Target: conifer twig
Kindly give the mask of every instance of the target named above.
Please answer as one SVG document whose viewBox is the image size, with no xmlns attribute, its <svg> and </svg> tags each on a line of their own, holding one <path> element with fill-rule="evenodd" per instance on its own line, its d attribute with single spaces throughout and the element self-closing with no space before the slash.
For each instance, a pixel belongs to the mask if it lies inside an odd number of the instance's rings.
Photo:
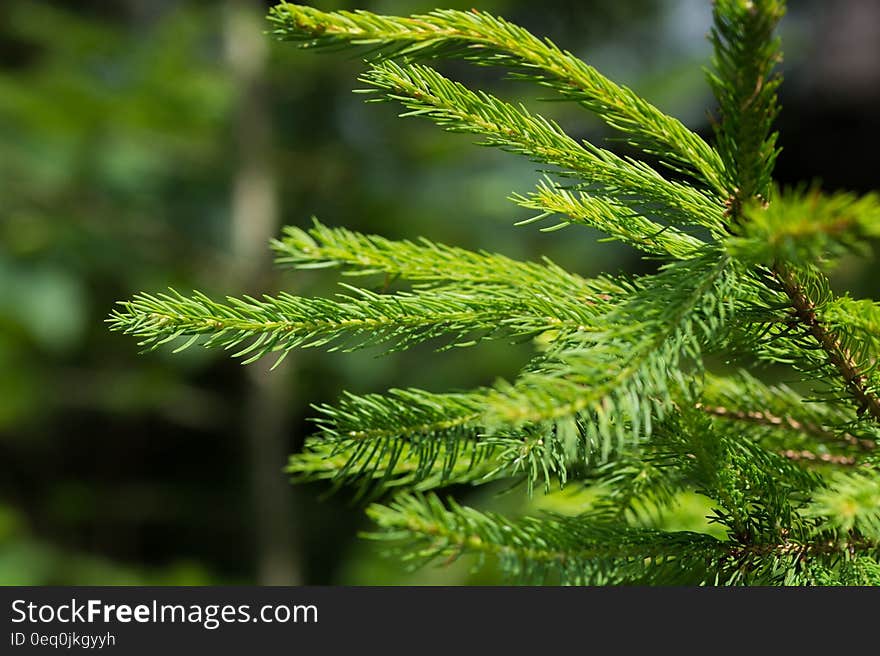
<svg viewBox="0 0 880 656">
<path fill-rule="evenodd" d="M 826 354 L 829 363 L 835 367 L 845 382 L 847 389 L 859 404 L 859 414 L 869 413 L 874 420 L 880 422 L 880 399 L 871 389 L 867 378 L 862 372 L 852 356 L 836 334 L 821 322 L 817 316 L 816 306 L 798 282 L 793 272 L 778 261 L 772 270 L 774 278 L 780 283 L 790 301 L 796 317 L 802 326 L 815 340 Z"/>
<path fill-rule="evenodd" d="M 724 406 L 697 404 L 696 407 L 706 413 L 720 418 L 736 420 L 762 425 L 776 427 L 787 427 L 795 431 L 807 433 L 827 442 L 842 441 L 866 451 L 872 450 L 876 447 L 871 441 L 859 438 L 849 433 L 835 433 L 818 424 L 798 420 L 790 416 L 779 416 L 767 411 L 753 411 L 735 410 Z"/>
<path fill-rule="evenodd" d="M 385 61 L 374 65 L 361 77 L 361 81 L 384 93 L 386 99 L 400 101 L 409 111 L 402 116 L 426 116 L 446 130 L 477 134 L 485 137 L 485 144 L 527 156 L 536 161 L 559 167 L 564 175 L 571 175 L 606 192 L 616 194 L 623 203 L 641 209 L 652 208 L 673 223 L 701 225 L 712 230 L 720 230 L 723 222 L 723 208 L 717 199 L 692 186 L 664 178 L 644 162 L 627 159 L 586 142 L 579 142 L 568 135 L 554 122 L 503 101 L 485 92 L 475 92 L 426 66 Z"/>
<path fill-rule="evenodd" d="M 345 43 L 372 47 L 375 55 L 396 55 L 411 59 L 441 55 L 462 57 L 479 65 L 495 64 L 513 68 L 520 77 L 531 79 L 558 92 L 565 98 L 578 102 L 647 150 L 662 154 L 664 160 L 675 168 L 682 168 L 692 173 L 715 192 L 723 192 L 726 187 L 722 178 L 724 166 L 717 151 L 678 120 L 665 114 L 628 88 L 615 83 L 568 51 L 560 48 L 548 39 L 540 39 L 522 27 L 481 11 L 436 10 L 427 14 L 405 17 L 380 15 L 365 11 L 345 11 L 325 12 L 311 7 L 283 2 L 272 9 L 269 17 L 275 38 L 300 42 L 303 47 L 330 47 Z"/>
<path fill-rule="evenodd" d="M 788 449 L 778 453 L 784 457 L 794 461 L 816 461 L 844 466 L 853 466 L 858 463 L 854 457 L 831 454 L 820 454 L 807 450 L 797 450 Z"/>
</svg>

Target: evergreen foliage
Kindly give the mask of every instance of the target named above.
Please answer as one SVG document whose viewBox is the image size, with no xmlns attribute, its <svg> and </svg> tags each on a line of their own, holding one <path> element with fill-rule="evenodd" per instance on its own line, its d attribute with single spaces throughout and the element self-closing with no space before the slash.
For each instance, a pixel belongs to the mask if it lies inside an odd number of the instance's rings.
<svg viewBox="0 0 880 656">
<path fill-rule="evenodd" d="M 390 351 L 440 337 L 444 346 L 466 346 L 487 338 L 531 339 L 537 352 L 517 378 L 473 391 L 440 394 L 414 389 L 345 396 L 335 405 L 318 405 L 318 432 L 288 466 L 298 479 L 328 479 L 385 499 L 367 511 L 379 527 L 373 537 L 392 542 L 406 559 L 429 561 L 469 554 L 493 558 L 517 581 L 574 584 L 863 584 L 880 582 L 880 479 L 876 449 L 880 428 L 880 312 L 874 302 L 832 294 L 826 273 L 835 258 L 848 251 L 862 252 L 880 230 L 880 199 L 808 189 L 781 190 L 774 187 L 779 43 L 773 32 L 785 9 L 777 0 L 716 0 L 711 38 L 715 52 L 709 78 L 719 106 L 714 145 L 551 42 L 484 12 L 441 11 L 406 18 L 279 4 L 270 13 L 274 36 L 308 48 L 361 46 L 370 53 L 362 80 L 372 98 L 402 104 L 405 116 L 421 116 L 450 131 L 473 133 L 484 143 L 552 167 L 534 192 L 511 200 L 539 214 L 523 224 L 558 217 L 546 230 L 585 224 L 662 261 L 656 273 L 632 278 L 583 278 L 548 261 L 531 263 L 421 240 L 395 241 L 314 223 L 310 229 L 290 228 L 273 245 L 279 265 L 302 269 L 337 268 L 350 279 L 375 274 L 408 284 L 379 293 L 347 284 L 335 299 L 276 296 L 211 299 L 202 294 L 141 294 L 119 305 L 108 320 L 112 329 L 132 334 L 148 349 L 169 342 L 227 348 L 246 362 L 308 346 L 348 350 L 381 343 Z M 423 62 L 445 56 L 500 67 L 558 92 L 599 116 L 668 170 L 573 139 L 551 120 L 448 79 Z M 443 501 L 432 491 L 453 484 L 480 484 L 501 480 L 536 485 L 589 485 L 596 496 L 583 515 L 510 518 Z M 682 492 L 695 492 L 712 500 L 711 517 L 725 537 L 653 527 L 644 516 L 675 505 Z M 762 382 L 762 365 L 782 365 L 805 381 L 798 388 Z"/>
</svg>

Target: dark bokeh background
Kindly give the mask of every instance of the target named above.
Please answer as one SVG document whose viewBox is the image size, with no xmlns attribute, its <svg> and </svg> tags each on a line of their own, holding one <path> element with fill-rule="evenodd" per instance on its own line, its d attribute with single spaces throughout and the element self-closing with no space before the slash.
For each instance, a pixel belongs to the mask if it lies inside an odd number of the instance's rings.
<svg viewBox="0 0 880 656">
<path fill-rule="evenodd" d="M 254 1 L 139 0 L 62 2 L 6 0 L 0 6 L 0 553 L 1 584 L 454 583 L 493 581 L 459 566 L 407 574 L 355 534 L 367 527 L 360 508 L 320 485 L 289 486 L 281 469 L 309 431 L 309 403 L 332 400 L 343 388 L 361 392 L 411 384 L 435 390 L 483 384 L 516 371 L 528 349 L 500 344 L 438 354 L 426 348 L 389 357 L 302 352 L 270 376 L 261 365 L 244 368 L 220 354 L 196 349 L 140 355 L 132 339 L 107 332 L 103 321 L 115 301 L 143 290 L 200 289 L 214 295 L 291 289 L 304 294 L 333 293 L 334 277 L 274 270 L 265 244 L 286 223 L 305 225 L 313 213 L 327 223 L 398 237 L 418 236 L 532 259 L 545 253 L 582 274 L 649 270 L 631 249 L 596 242 L 594 233 L 573 228 L 549 235 L 511 225 L 526 216 L 504 197 L 531 187 L 533 164 L 471 145 L 469 137 L 447 134 L 420 120 L 399 121 L 392 105 L 366 105 L 350 91 L 361 66 L 356 56 L 304 53 L 263 36 L 265 4 Z M 874 160 L 880 146 L 880 3 L 864 0 L 794 3 L 783 28 L 786 56 L 779 179 L 786 183 L 819 178 L 826 187 L 867 191 L 880 185 Z M 706 135 L 711 102 L 700 69 L 708 60 L 709 3 L 696 0 L 493 1 L 476 4 L 522 23 L 581 55 Z M 453 64 L 448 70 L 465 82 L 534 104 L 540 92 L 491 71 Z M 597 141 L 605 136 L 597 122 L 574 106 L 555 103 L 540 106 L 574 134 Z M 843 261 L 834 284 L 877 298 L 877 277 L 863 260 Z M 472 502 L 516 512 L 528 504 L 565 508 L 578 504 L 576 494 L 526 499 L 477 493 Z M 431 10 L 434 1 L 363 1 L 355 6 L 400 14 Z M 701 522 L 702 508 L 696 500 L 673 520 L 687 526 Z M 320 8 L 354 7 L 344 2 L 324 2 Z M 474 0 L 443 5 L 470 8 Z"/>
</svg>

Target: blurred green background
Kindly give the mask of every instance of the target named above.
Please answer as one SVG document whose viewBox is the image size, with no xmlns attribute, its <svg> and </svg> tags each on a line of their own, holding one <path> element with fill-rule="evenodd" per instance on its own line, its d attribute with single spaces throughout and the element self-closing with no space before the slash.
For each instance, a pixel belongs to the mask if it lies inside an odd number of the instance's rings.
<svg viewBox="0 0 880 656">
<path fill-rule="evenodd" d="M 286 224 L 306 225 L 314 214 L 325 223 L 396 237 L 419 237 L 526 258 L 548 256 L 584 275 L 651 270 L 633 251 L 572 227 L 551 235 L 511 224 L 527 216 L 505 197 L 529 189 L 536 177 L 532 163 L 472 145 L 470 137 L 447 134 L 420 120 L 398 120 L 392 105 L 366 105 L 350 91 L 362 66 L 352 53 L 308 54 L 264 37 L 266 3 L 247 0 L 136 0 L 61 2 L 6 0 L 0 6 L 0 562 L 0 584 L 449 584 L 497 582 L 491 569 L 473 575 L 466 563 L 408 573 L 357 536 L 367 520 L 344 491 L 331 495 L 322 484 L 290 486 L 281 469 L 311 429 L 309 404 L 330 401 L 344 389 L 361 392 L 411 385 L 438 391 L 484 384 L 517 371 L 529 348 L 490 342 L 474 350 L 433 353 L 429 347 L 394 355 L 299 352 L 271 375 L 260 365 L 245 368 L 221 354 L 193 349 L 174 356 L 167 349 L 140 356 L 133 339 L 108 332 L 103 322 L 114 302 L 140 291 L 199 289 L 216 296 L 288 289 L 304 294 L 333 294 L 335 277 L 273 269 L 267 243 Z M 796 2 L 784 26 L 787 83 L 783 95 L 781 181 L 820 178 L 827 187 L 865 191 L 880 186 L 872 159 L 880 146 L 880 2 Z M 706 135 L 711 102 L 700 68 L 708 62 L 708 0 L 468 1 L 442 6 L 490 10 L 546 34 Z M 520 493 L 455 490 L 469 503 L 517 513 L 536 506 L 575 512 L 588 495 L 574 487 L 529 501 Z M 462 81 L 534 105 L 541 91 L 503 79 L 500 72 L 455 64 L 443 68 Z M 596 121 L 572 105 L 552 103 L 540 107 L 577 136 L 600 141 L 607 135 Z M 844 260 L 834 284 L 876 298 L 877 276 L 861 260 Z M 431 10 L 435 1 L 313 2 L 322 9 L 359 7 L 398 15 Z M 681 528 L 704 528 L 705 505 L 694 496 L 664 523 Z"/>
</svg>

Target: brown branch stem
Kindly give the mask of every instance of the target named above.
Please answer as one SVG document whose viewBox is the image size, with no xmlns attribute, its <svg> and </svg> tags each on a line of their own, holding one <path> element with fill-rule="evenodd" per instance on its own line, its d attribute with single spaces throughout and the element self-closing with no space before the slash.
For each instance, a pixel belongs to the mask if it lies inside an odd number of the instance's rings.
<svg viewBox="0 0 880 656">
<path fill-rule="evenodd" d="M 880 422 L 880 398 L 870 390 L 868 379 L 861 371 L 851 354 L 842 344 L 838 336 L 820 321 L 817 315 L 816 307 L 792 272 L 782 264 L 777 263 L 773 268 L 773 274 L 789 298 L 796 317 L 800 324 L 815 340 L 826 354 L 829 363 L 836 368 L 845 382 L 847 389 L 858 403 L 860 415 L 867 412 L 876 421 Z"/>
<path fill-rule="evenodd" d="M 788 427 L 795 431 L 806 433 L 826 442 L 836 442 L 843 441 L 864 451 L 869 451 L 875 448 L 875 444 L 869 440 L 859 438 L 849 433 L 838 433 L 815 423 L 803 421 L 787 416 L 781 417 L 765 411 L 747 411 L 730 409 L 724 406 L 714 406 L 698 403 L 696 407 L 706 413 L 721 418 L 743 421 L 755 424 L 777 427 Z"/>
<path fill-rule="evenodd" d="M 808 462 L 820 462 L 844 466 L 855 466 L 858 461 L 854 458 L 849 456 L 837 455 L 825 453 L 820 454 L 807 450 L 796 450 L 788 449 L 777 453 L 782 456 L 790 460 L 797 462 L 805 461 Z"/>
<path fill-rule="evenodd" d="M 728 550 L 728 554 L 735 557 L 742 557 L 750 555 L 766 556 L 773 555 L 794 555 L 800 557 L 822 556 L 846 551 L 852 553 L 860 550 L 875 549 L 879 546 L 876 541 L 861 537 L 850 536 L 848 540 L 842 541 L 832 539 L 814 542 L 807 542 L 785 541 L 781 543 L 769 543 L 737 544 Z"/>
</svg>

